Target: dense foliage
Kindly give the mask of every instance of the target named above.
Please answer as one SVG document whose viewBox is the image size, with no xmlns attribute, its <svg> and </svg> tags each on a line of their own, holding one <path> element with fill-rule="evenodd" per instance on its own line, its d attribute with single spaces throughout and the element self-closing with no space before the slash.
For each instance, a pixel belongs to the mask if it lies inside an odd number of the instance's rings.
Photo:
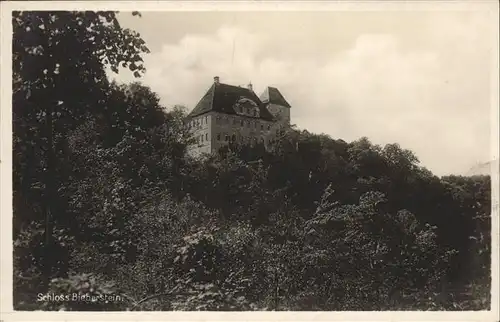
<svg viewBox="0 0 500 322">
<path fill-rule="evenodd" d="M 268 149 L 261 146 L 229 146 L 215 154 L 194 160 L 185 153 L 192 139 L 183 126 L 184 108 L 165 109 L 150 89 L 138 83 L 122 85 L 107 81 L 106 66 L 117 72 L 119 66 L 128 67 L 138 77 L 145 71 L 140 54 L 149 52 L 139 34 L 120 27 L 114 12 L 15 12 L 12 21 L 14 27 L 13 58 L 14 300 L 16 309 L 115 310 L 287 310 L 488 309 L 490 304 L 490 177 L 437 177 L 419 165 L 416 155 L 394 143 L 381 148 L 365 138 L 350 143 L 292 128 L 284 129 Z M 95 301 L 39 301 L 40 294 L 78 294 L 99 299 Z"/>
</svg>

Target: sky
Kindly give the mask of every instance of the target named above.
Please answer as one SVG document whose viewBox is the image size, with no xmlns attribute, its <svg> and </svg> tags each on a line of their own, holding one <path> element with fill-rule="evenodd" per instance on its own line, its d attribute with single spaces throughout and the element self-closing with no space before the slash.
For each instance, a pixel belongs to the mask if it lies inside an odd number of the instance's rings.
<svg viewBox="0 0 500 322">
<path fill-rule="evenodd" d="M 464 174 L 477 164 L 491 160 L 492 63 L 498 52 L 492 40 L 497 35 L 490 16 L 484 11 L 387 11 L 245 12 L 142 12 L 141 19 L 126 12 L 118 14 L 121 25 L 139 32 L 152 52 L 144 57 L 147 73 L 140 81 L 158 94 L 166 108 L 179 104 L 192 109 L 212 84 L 214 76 L 219 76 L 222 83 L 243 86 L 251 82 L 258 95 L 267 86 L 276 86 L 292 106 L 291 113 L 292 123 L 313 133 L 323 133 L 350 142 L 364 136 L 376 144 L 397 143 L 415 153 L 422 164 L 437 175 Z M 113 77 L 122 82 L 134 80 L 129 73 L 121 72 Z"/>
</svg>

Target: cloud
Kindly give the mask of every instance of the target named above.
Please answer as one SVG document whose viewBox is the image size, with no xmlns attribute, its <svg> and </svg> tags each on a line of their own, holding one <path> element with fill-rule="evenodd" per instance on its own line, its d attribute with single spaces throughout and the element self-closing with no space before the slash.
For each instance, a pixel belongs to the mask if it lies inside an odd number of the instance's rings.
<svg viewBox="0 0 500 322">
<path fill-rule="evenodd" d="M 163 45 L 162 50 L 146 56 L 147 74 L 142 81 L 158 93 L 166 106 L 181 104 L 192 109 L 211 84 L 214 76 L 220 76 L 222 82 L 237 85 L 244 85 L 250 81 L 254 84 L 254 89 L 259 92 L 269 85 L 277 86 L 292 105 L 292 122 L 304 129 L 318 133 L 322 132 L 349 141 L 366 135 L 376 144 L 396 143 L 415 152 L 423 164 L 437 174 L 466 173 L 477 161 L 489 161 L 489 62 L 485 42 L 475 33 L 483 31 L 476 20 L 467 22 L 477 28 L 472 29 L 454 20 L 435 32 L 430 27 L 428 44 L 411 50 L 401 45 L 401 40 L 392 34 L 360 34 L 349 48 L 340 51 L 319 53 L 323 58 L 319 60 L 313 51 L 308 55 L 294 56 L 294 50 L 300 43 L 286 41 L 282 43 L 279 57 L 272 54 L 280 40 L 263 33 L 255 33 L 233 26 L 223 26 L 213 35 L 187 35 L 176 43 Z M 120 74 L 117 79 L 131 81 Z M 281 54 L 288 51 L 288 57 Z"/>
</svg>

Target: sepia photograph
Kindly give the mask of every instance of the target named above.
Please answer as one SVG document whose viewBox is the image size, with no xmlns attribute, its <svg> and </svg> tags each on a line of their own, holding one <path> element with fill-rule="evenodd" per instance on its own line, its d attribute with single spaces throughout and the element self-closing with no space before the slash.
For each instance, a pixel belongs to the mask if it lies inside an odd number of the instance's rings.
<svg viewBox="0 0 500 322">
<path fill-rule="evenodd" d="M 465 9 L 450 3 L 441 10 L 411 10 L 409 5 L 385 9 L 383 0 L 365 10 L 353 0 L 355 10 L 311 5 L 295 10 L 291 4 L 232 6 L 197 11 L 195 5 L 167 10 L 148 5 L 97 7 L 88 2 L 88 7 L 54 6 L 2 5 L 3 34 L 2 47 L 2 78 L 12 82 L 12 92 L 2 92 L 2 143 L 2 161 L 2 199 L 2 253 L 2 268 L 9 266 L 8 294 L 14 312 L 131 312 L 222 311 L 251 312 L 480 311 L 498 314 L 498 173 L 498 57 L 498 2 L 478 1 Z"/>
</svg>

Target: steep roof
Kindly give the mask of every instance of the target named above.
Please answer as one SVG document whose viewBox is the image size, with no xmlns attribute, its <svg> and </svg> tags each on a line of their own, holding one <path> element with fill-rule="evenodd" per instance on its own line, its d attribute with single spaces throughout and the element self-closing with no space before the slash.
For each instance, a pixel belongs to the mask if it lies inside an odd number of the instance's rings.
<svg viewBox="0 0 500 322">
<path fill-rule="evenodd" d="M 240 99 L 245 98 L 250 99 L 258 105 L 260 112 L 260 119 L 273 120 L 272 116 L 263 103 L 254 92 L 247 88 L 219 83 L 218 84 L 214 83 L 198 103 L 193 110 L 189 113 L 188 117 L 193 117 L 212 111 L 228 114 L 236 114 L 236 113 L 233 107 Z"/>
<path fill-rule="evenodd" d="M 286 107 L 291 108 L 290 104 L 289 104 L 277 88 L 273 87 L 267 87 L 260 97 L 260 99 L 263 103 L 268 104 L 274 104 Z"/>
</svg>

